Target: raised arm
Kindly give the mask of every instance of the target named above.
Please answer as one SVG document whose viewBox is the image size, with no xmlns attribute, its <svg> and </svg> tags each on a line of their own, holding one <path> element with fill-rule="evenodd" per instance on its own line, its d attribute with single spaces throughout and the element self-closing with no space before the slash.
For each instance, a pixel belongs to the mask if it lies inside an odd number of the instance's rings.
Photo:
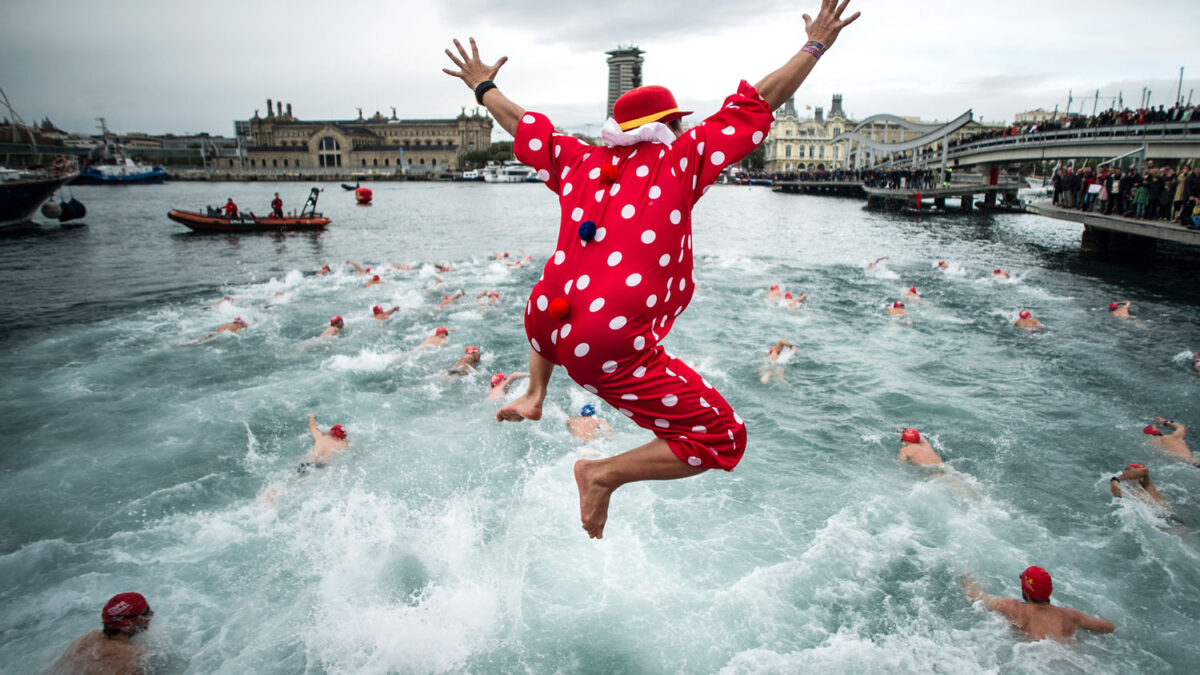
<svg viewBox="0 0 1200 675">
<path fill-rule="evenodd" d="M 359 264 L 351 260 L 347 260 L 346 263 L 352 265 L 360 275 L 365 273 L 362 267 L 359 266 Z"/>
<path fill-rule="evenodd" d="M 315 414 L 308 414 L 308 428 L 312 437 L 316 441 L 321 440 L 322 435 L 317 426 Z"/>
<path fill-rule="evenodd" d="M 1183 425 L 1161 417 L 1155 417 L 1154 422 L 1167 426 L 1174 430 L 1171 436 L 1177 436 L 1181 438 L 1185 437 L 1187 428 Z"/>
<path fill-rule="evenodd" d="M 962 584 L 964 592 L 972 602 L 982 602 L 986 609 L 1000 613 L 1011 618 L 1015 615 L 1016 600 L 1001 598 L 986 593 L 980 588 L 971 575 L 964 575 Z"/>
<path fill-rule="evenodd" d="M 457 38 L 453 41 L 458 52 L 457 56 L 448 49 L 444 51 L 450 59 L 459 69 L 457 72 L 443 67 L 443 72 L 462 80 L 472 91 L 476 91 L 481 83 L 493 81 L 502 65 L 508 60 L 506 56 L 500 58 L 495 64 L 487 65 L 481 61 L 476 43 L 473 37 L 469 39 L 471 51 L 469 56 Z M 500 126 L 511 135 L 515 137 L 519 121 L 525 110 L 513 102 L 494 86 L 484 92 L 480 100 Z"/>
<path fill-rule="evenodd" d="M 822 0 L 820 12 L 815 20 L 807 14 L 803 15 L 809 40 L 820 44 L 812 47 L 807 44 L 790 59 L 785 65 L 764 77 L 755 87 L 758 92 L 774 111 L 795 93 L 816 64 L 820 54 L 831 47 L 842 29 L 860 17 L 859 11 L 844 20 L 840 17 L 851 0 Z"/>
</svg>

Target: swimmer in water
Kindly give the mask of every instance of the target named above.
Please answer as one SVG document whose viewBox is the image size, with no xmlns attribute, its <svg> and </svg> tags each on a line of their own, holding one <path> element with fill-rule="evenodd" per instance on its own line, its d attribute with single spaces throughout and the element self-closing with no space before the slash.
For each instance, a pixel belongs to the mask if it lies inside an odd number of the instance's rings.
<svg viewBox="0 0 1200 675">
<path fill-rule="evenodd" d="M 1018 319 L 1014 321 L 1013 326 L 1032 331 L 1044 328 L 1044 325 L 1037 319 L 1032 317 L 1029 309 L 1020 311 Z"/>
<path fill-rule="evenodd" d="M 452 295 L 443 295 L 441 300 L 437 306 L 440 308 L 448 306 L 459 299 L 464 296 L 464 292 L 460 290 Z"/>
<path fill-rule="evenodd" d="M 499 293 L 496 291 L 483 291 L 476 297 L 476 302 L 482 304 L 495 304 L 499 299 Z"/>
<path fill-rule="evenodd" d="M 456 329 L 452 328 L 448 329 L 444 327 L 439 327 L 435 330 L 434 334 L 426 338 L 418 347 L 432 346 L 439 347 L 445 345 L 448 339 L 448 334 Z"/>
<path fill-rule="evenodd" d="M 1023 601 L 992 596 L 984 592 L 969 574 L 965 577 L 963 583 L 965 593 L 970 600 L 983 603 L 986 609 L 1005 615 L 1014 628 L 1035 640 L 1050 638 L 1061 640 L 1071 638 L 1079 628 L 1100 633 L 1112 633 L 1115 629 L 1113 622 L 1092 617 L 1073 609 L 1050 605 L 1050 596 L 1054 590 L 1050 575 L 1041 567 L 1033 566 L 1026 569 L 1019 578 Z"/>
<path fill-rule="evenodd" d="M 1132 303 L 1128 301 L 1111 302 L 1108 308 L 1108 310 L 1111 316 L 1125 318 L 1132 318 L 1132 317 L 1128 310 Z"/>
<path fill-rule="evenodd" d="M 322 338 L 337 337 L 342 329 L 344 328 L 344 322 L 342 317 L 336 315 L 330 318 L 330 324 L 320 336 Z"/>
<path fill-rule="evenodd" d="M 328 264 L 324 264 L 318 271 L 314 273 L 314 276 L 323 276 L 332 273 L 331 266 Z"/>
<path fill-rule="evenodd" d="M 895 300 L 887 310 L 889 315 L 894 317 L 897 316 L 904 316 L 908 314 L 904 302 L 900 300 Z"/>
<path fill-rule="evenodd" d="M 209 333 L 205 338 L 210 338 L 219 333 L 224 332 L 230 332 L 235 333 L 248 327 L 247 322 L 241 317 L 236 317 L 232 322 L 223 324 L 217 327 L 213 333 Z"/>
<path fill-rule="evenodd" d="M 1154 506 L 1164 506 L 1163 500 L 1152 481 L 1147 466 L 1140 464 L 1128 464 L 1124 470 L 1110 479 L 1110 490 L 1113 496 L 1118 499 L 1123 497 L 1121 485 L 1122 481 L 1136 481 L 1132 484 L 1141 489 L 1135 491 L 1135 496 L 1146 504 Z"/>
<path fill-rule="evenodd" d="M 523 319 L 530 346 L 530 387 L 527 395 L 500 410 L 498 419 L 537 419 L 554 366 L 561 364 L 572 379 L 655 435 L 650 442 L 610 458 L 577 461 L 574 468 L 582 527 L 592 539 L 603 537 L 612 492 L 632 481 L 685 479 L 710 469 L 733 470 L 747 447 L 745 424 L 719 393 L 686 363 L 668 354 L 660 343 L 692 299 L 693 253 L 691 247 L 691 209 L 726 167 L 739 161 L 765 140 L 773 118 L 771 111 L 790 99 L 823 53 L 859 14 L 841 18 L 848 2 L 823 1 L 817 18 L 804 17 L 810 44 L 753 87 L 743 81 L 716 113 L 684 133 L 680 119 L 687 115 L 665 87 L 635 87 L 615 101 L 612 119 L 605 123 L 604 146 L 594 146 L 557 132 L 547 116 L 522 109 L 495 86 L 496 75 L 506 59 L 485 65 L 472 39 L 470 52 L 455 40 L 456 53 L 445 51 L 457 69 L 444 72 L 465 81 L 501 127 L 514 136 L 516 158 L 536 170 L 545 187 L 555 193 L 561 210 L 556 250 L 533 289 Z"/>
<path fill-rule="evenodd" d="M 453 271 L 454 268 L 452 266 L 440 264 L 433 264 L 436 270 L 441 273 L 447 273 Z"/>
<path fill-rule="evenodd" d="M 488 395 L 488 400 L 500 400 L 504 398 L 512 384 L 521 379 L 529 377 L 529 373 L 519 372 L 506 375 L 502 373 L 494 373 L 490 379 L 490 389 Z"/>
<path fill-rule="evenodd" d="M 766 295 L 767 300 L 777 304 L 783 296 L 783 294 L 778 284 L 772 284 L 769 289 Z"/>
<path fill-rule="evenodd" d="M 385 311 L 380 305 L 373 305 L 372 310 L 373 318 L 379 321 L 386 321 L 400 308 L 397 306 Z"/>
<path fill-rule="evenodd" d="M 938 269 L 945 271 L 949 269 L 949 265 L 946 260 L 939 260 L 936 265 Z"/>
<path fill-rule="evenodd" d="M 786 348 L 790 354 L 794 354 L 799 350 L 796 346 L 789 342 L 782 339 L 770 347 L 767 358 L 768 364 L 764 369 L 759 380 L 763 384 L 768 384 L 774 375 L 782 375 L 782 366 L 777 363 Z"/>
<path fill-rule="evenodd" d="M 910 299 L 920 300 L 921 298 L 917 292 L 915 286 L 910 286 L 908 289 L 902 292 L 902 297 Z"/>
<path fill-rule="evenodd" d="M 784 293 L 784 303 L 790 308 L 797 308 L 807 299 L 807 295 L 805 293 L 801 293 L 798 297 L 794 297 L 790 292 Z"/>
<path fill-rule="evenodd" d="M 889 256 L 885 256 L 876 259 L 872 262 L 868 263 L 866 268 L 869 270 L 875 270 L 879 263 L 889 259 Z"/>
<path fill-rule="evenodd" d="M 469 374 L 481 360 L 481 353 L 479 347 L 471 345 L 464 348 L 464 356 L 460 357 L 451 368 L 446 370 L 446 374 L 453 377 L 465 376 Z"/>
<path fill-rule="evenodd" d="M 374 274 L 364 287 L 369 288 L 381 285 L 384 285 L 385 282 L 382 281 L 380 275 Z"/>
<path fill-rule="evenodd" d="M 393 269 L 400 271 L 409 271 L 413 268 L 411 264 L 392 264 L 389 266 Z"/>
<path fill-rule="evenodd" d="M 300 475 L 305 475 L 311 469 L 319 469 L 324 468 L 339 454 L 349 448 L 346 431 L 341 423 L 331 427 L 328 433 L 323 432 L 318 428 L 315 414 L 309 413 L 308 418 L 308 428 L 315 444 L 296 471 Z"/>
<path fill-rule="evenodd" d="M 901 435 L 902 445 L 897 459 L 902 463 L 910 463 L 916 465 L 933 466 L 942 464 L 942 460 L 925 437 L 916 428 L 896 429 Z"/>
<path fill-rule="evenodd" d="M 1008 279 L 1010 276 L 1010 270 L 1003 270 L 1000 268 L 995 268 L 992 277 L 993 279 L 998 278 Z"/>
<path fill-rule="evenodd" d="M 1200 372 L 1200 351 L 1197 351 L 1192 357 L 1192 366 L 1195 371 Z"/>
<path fill-rule="evenodd" d="M 73 641 L 55 663 L 49 672 L 67 674 L 147 673 L 149 668 L 149 650 L 134 638 L 147 629 L 154 614 L 144 596 L 134 591 L 113 596 L 104 606 L 101 613 L 102 629 L 90 631 Z"/>
<path fill-rule="evenodd" d="M 1170 427 L 1173 431 L 1168 435 L 1163 435 L 1163 431 L 1152 425 L 1146 426 L 1143 430 L 1146 435 L 1150 436 L 1150 442 L 1157 447 L 1182 460 L 1195 464 L 1192 453 L 1185 439 L 1187 430 L 1184 425 L 1159 417 L 1153 417 L 1154 423 Z"/>
<path fill-rule="evenodd" d="M 604 420 L 596 416 L 596 410 L 590 403 L 582 407 L 578 416 L 569 417 L 566 421 L 567 428 L 574 438 L 586 441 L 593 440 L 598 437 L 611 437 L 613 431 L 610 425 Z"/>
<path fill-rule="evenodd" d="M 235 302 L 235 298 L 231 296 L 224 296 L 223 298 L 209 305 L 206 309 L 210 309 L 215 308 L 223 304 L 227 303 L 232 304 Z"/>
<path fill-rule="evenodd" d="M 371 267 L 366 267 L 365 269 L 355 262 L 351 260 L 347 260 L 346 263 L 352 265 L 355 269 L 358 276 L 365 276 L 371 274 Z"/>
</svg>

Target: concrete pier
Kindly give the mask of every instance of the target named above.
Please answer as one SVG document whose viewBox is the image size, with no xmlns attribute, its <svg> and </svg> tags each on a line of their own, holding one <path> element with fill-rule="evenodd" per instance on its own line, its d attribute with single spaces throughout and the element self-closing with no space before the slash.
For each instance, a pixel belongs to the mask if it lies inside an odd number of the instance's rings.
<svg viewBox="0 0 1200 675">
<path fill-rule="evenodd" d="M 858 181 L 774 181 L 776 191 L 792 193 L 831 195 L 861 198 L 865 194 L 862 183 Z"/>
<path fill-rule="evenodd" d="M 1192 230 L 1184 227 L 1176 221 L 1147 221 L 1111 215 L 1060 208 L 1046 202 L 1027 205 L 1028 211 L 1039 215 L 1083 224 L 1084 228 L 1081 238 L 1081 249 L 1085 252 L 1100 253 L 1118 249 L 1136 254 L 1152 253 L 1155 241 L 1168 241 L 1193 246 L 1200 246 L 1200 230 Z"/>
<path fill-rule="evenodd" d="M 933 199 L 936 206 L 944 208 L 946 197 L 958 197 L 961 201 L 960 208 L 964 211 L 972 211 L 975 195 L 983 194 L 988 201 L 994 201 L 996 194 L 1008 195 L 1015 199 L 1018 190 L 1025 187 L 1024 183 L 981 184 L 952 184 L 948 186 L 919 189 L 908 188 L 892 189 L 866 187 L 862 188 L 867 193 L 868 206 L 893 209 L 914 204 L 918 193 L 925 199 Z"/>
</svg>

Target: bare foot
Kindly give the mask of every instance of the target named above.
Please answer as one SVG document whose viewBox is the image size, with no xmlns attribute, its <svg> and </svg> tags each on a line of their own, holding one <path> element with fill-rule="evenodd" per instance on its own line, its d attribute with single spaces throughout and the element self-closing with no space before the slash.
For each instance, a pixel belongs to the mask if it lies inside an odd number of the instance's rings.
<svg viewBox="0 0 1200 675">
<path fill-rule="evenodd" d="M 501 408 L 497 413 L 496 418 L 498 422 L 508 421 L 517 422 L 527 419 L 537 421 L 542 417 L 542 409 L 543 399 L 528 393 Z"/>
<path fill-rule="evenodd" d="M 608 506 L 613 489 L 601 485 L 596 478 L 597 462 L 593 460 L 578 460 L 573 467 L 580 498 L 581 519 L 583 528 L 588 532 L 589 537 L 599 539 L 603 537 L 603 530 L 606 523 Z"/>
</svg>

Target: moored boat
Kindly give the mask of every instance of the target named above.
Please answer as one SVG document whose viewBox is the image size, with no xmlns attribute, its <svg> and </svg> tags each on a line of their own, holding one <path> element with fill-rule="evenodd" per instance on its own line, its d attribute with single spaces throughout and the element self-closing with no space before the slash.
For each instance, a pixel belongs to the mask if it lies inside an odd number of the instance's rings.
<svg viewBox="0 0 1200 675">
<path fill-rule="evenodd" d="M 1026 213 L 1028 212 L 1023 202 L 1004 202 L 989 205 L 981 201 L 975 201 L 974 206 L 981 211 L 995 213 Z"/>
<path fill-rule="evenodd" d="M 111 163 L 95 164 L 84 166 L 80 171 L 79 177 L 75 180 L 75 184 L 88 185 L 162 184 L 167 176 L 166 170 L 158 167 L 139 164 L 127 157 L 119 157 Z"/>
<path fill-rule="evenodd" d="M 49 173 L 38 173 L 0 170 L 0 228 L 19 225 L 31 222 L 32 216 L 61 186 L 75 178 L 77 174 L 73 172 Z"/>
<path fill-rule="evenodd" d="M 514 160 L 510 160 L 501 165 L 490 162 L 481 173 L 483 180 L 490 183 L 515 183 L 526 182 L 537 179 L 534 169 Z"/>
</svg>

